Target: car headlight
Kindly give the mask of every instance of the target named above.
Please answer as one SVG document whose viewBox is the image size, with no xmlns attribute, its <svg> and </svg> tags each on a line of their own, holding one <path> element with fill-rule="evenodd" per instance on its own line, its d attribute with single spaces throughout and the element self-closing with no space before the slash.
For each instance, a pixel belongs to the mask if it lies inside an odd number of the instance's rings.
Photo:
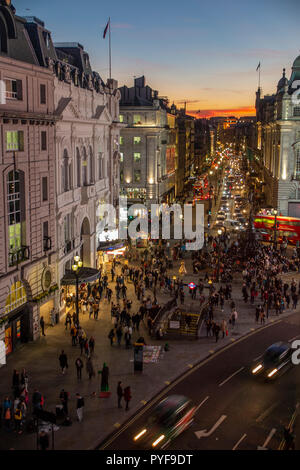
<svg viewBox="0 0 300 470">
<path fill-rule="evenodd" d="M 145 429 L 143 429 L 139 434 L 134 437 L 134 441 L 136 441 L 146 433 L 148 431 Z"/>
<path fill-rule="evenodd" d="M 270 378 L 279 371 L 275 368 L 268 374 L 269 379 Z"/>
<path fill-rule="evenodd" d="M 161 435 L 153 442 L 152 447 L 156 447 L 158 443 L 162 441 L 165 437 L 164 435 Z"/>
<path fill-rule="evenodd" d="M 253 375 L 254 374 L 260 370 L 260 368 L 261 370 L 263 366 L 260 364 L 259 365 L 255 367 L 252 371 Z"/>
</svg>

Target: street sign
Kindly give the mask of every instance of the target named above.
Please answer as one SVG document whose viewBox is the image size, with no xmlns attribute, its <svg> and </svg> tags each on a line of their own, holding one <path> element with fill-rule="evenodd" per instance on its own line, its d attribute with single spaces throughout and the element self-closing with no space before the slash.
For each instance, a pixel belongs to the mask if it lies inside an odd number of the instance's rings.
<svg viewBox="0 0 300 470">
<path fill-rule="evenodd" d="M 189 288 L 192 289 L 196 288 L 196 284 L 194 282 L 190 282 L 188 285 Z"/>
</svg>

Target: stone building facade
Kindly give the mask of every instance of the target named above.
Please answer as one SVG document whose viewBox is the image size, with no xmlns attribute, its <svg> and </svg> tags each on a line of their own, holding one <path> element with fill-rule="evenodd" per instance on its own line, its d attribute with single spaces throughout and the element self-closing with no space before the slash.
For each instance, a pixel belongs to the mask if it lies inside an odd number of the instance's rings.
<svg viewBox="0 0 300 470">
<path fill-rule="evenodd" d="M 300 55 L 293 62 L 290 79 L 286 78 L 285 68 L 277 86 L 276 94 L 261 97 L 261 89 L 257 90 L 256 97 L 257 131 L 257 148 L 260 154 L 264 168 L 265 193 L 268 197 L 267 203 L 277 209 L 279 213 L 300 218 L 300 108 L 298 96 L 300 83 Z"/>
<path fill-rule="evenodd" d="M 26 20 L 16 16 L 14 8 L 8 2 L 0 1 L 0 77 L 1 83 L 0 128 L 0 169 L 1 173 L 0 196 L 0 341 L 5 341 L 6 353 L 10 353 L 21 343 L 36 339 L 39 335 L 39 323 L 40 313 L 46 304 L 53 304 L 57 287 L 55 211 L 55 146 L 54 141 L 56 117 L 54 113 L 54 77 L 50 70 L 40 67 L 36 54 L 26 30 Z"/>
</svg>

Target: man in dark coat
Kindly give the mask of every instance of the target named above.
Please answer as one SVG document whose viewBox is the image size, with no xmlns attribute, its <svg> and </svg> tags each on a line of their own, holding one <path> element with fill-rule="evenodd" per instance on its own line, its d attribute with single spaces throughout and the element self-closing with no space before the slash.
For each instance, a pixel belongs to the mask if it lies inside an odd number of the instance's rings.
<svg viewBox="0 0 300 470">
<path fill-rule="evenodd" d="M 67 369 L 68 367 L 68 365 L 67 356 L 64 351 L 63 349 L 59 357 L 59 360 L 60 366 L 62 370 L 62 374 L 64 375 L 66 367 Z"/>
</svg>

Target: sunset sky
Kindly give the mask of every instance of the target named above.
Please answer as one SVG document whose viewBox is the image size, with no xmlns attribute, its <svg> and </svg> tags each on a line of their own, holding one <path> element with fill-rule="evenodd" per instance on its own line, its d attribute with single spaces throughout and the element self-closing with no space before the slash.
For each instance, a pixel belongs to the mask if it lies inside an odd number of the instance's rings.
<svg viewBox="0 0 300 470">
<path fill-rule="evenodd" d="M 108 37 L 102 38 L 103 31 L 109 16 L 111 17 L 112 33 L 112 76 L 122 85 L 132 85 L 134 76 L 146 75 L 146 83 L 180 107 L 186 100 L 187 110 L 202 117 L 217 115 L 234 115 L 238 116 L 254 114 L 255 91 L 258 85 L 257 64 L 261 61 L 261 86 L 264 94 L 273 93 L 285 66 L 288 78 L 293 61 L 300 53 L 300 37 L 299 30 L 300 2 L 296 0 L 226 0 L 217 0 L 210 2 L 199 0 L 180 1 L 176 0 L 154 0 L 150 2 L 116 0 L 112 2 L 72 0 L 12 0 L 20 16 L 36 16 L 44 21 L 55 42 L 69 41 L 81 43 L 89 54 L 93 69 L 98 71 L 104 80 L 108 77 Z"/>
</svg>

